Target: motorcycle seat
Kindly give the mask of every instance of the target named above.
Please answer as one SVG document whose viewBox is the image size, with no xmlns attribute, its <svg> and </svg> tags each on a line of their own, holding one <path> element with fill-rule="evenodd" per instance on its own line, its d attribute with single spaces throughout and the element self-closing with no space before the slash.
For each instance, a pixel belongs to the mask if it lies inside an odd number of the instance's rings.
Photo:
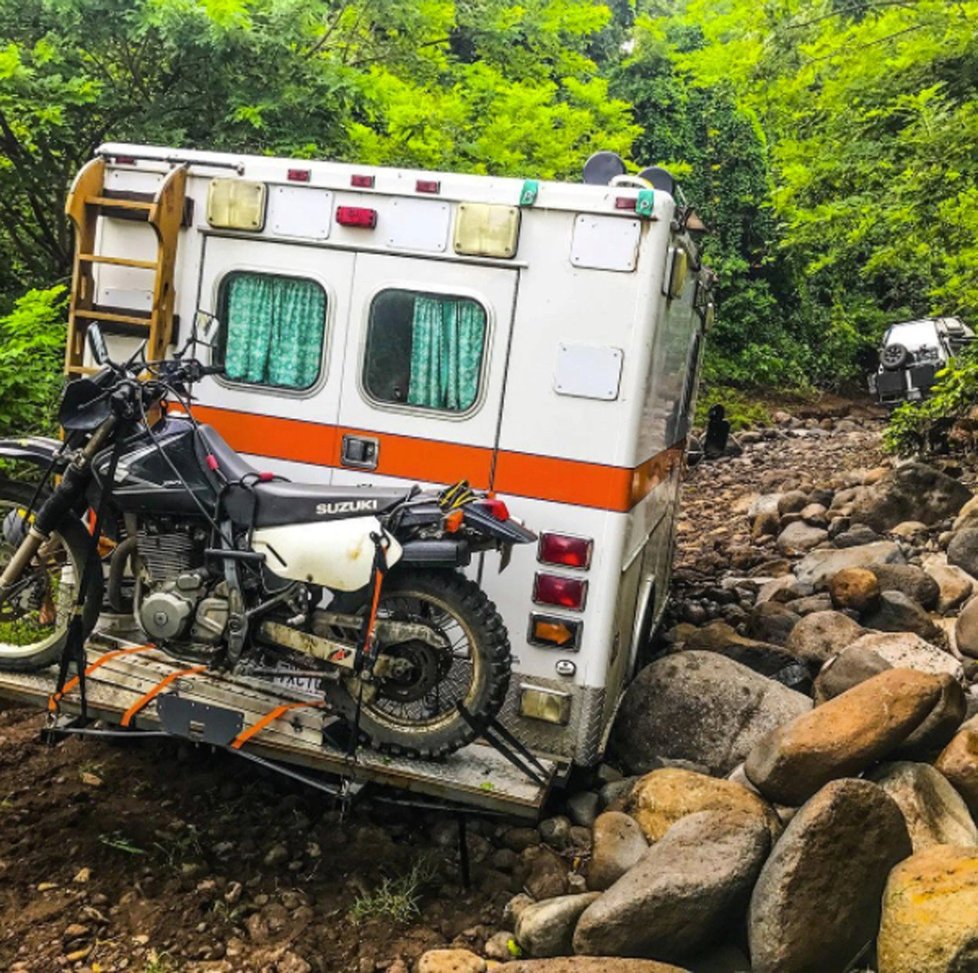
<svg viewBox="0 0 978 973">
<path fill-rule="evenodd" d="M 218 470 L 230 485 L 225 493 L 224 506 L 231 520 L 243 526 L 272 527 L 375 515 L 386 512 L 408 497 L 409 491 L 401 489 L 294 483 L 284 478 L 260 479 L 262 474 L 241 457 L 212 426 L 202 425 L 198 427 L 197 445 L 199 461 L 213 475 L 206 460 L 209 454 L 216 462 Z"/>
</svg>

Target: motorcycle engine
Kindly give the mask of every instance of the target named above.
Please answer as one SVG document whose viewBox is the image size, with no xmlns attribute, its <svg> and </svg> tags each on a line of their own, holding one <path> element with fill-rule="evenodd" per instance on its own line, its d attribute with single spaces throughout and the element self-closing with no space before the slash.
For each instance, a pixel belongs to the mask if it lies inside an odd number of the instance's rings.
<svg viewBox="0 0 978 973">
<path fill-rule="evenodd" d="M 171 533 L 139 531 L 138 550 L 144 569 L 144 592 L 138 607 L 139 622 L 148 636 L 161 641 L 187 641 L 216 643 L 223 637 L 228 622 L 229 610 L 226 582 L 213 577 L 204 567 L 190 567 L 203 561 L 203 547 L 206 537 L 197 535 L 195 529 L 178 526 Z"/>
</svg>

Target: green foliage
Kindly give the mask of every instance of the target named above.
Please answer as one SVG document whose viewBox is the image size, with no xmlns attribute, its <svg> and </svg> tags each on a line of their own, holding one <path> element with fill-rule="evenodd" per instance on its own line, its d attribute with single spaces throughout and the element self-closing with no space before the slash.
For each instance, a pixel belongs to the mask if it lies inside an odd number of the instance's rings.
<svg viewBox="0 0 978 973">
<path fill-rule="evenodd" d="M 436 870 L 434 862 L 429 859 L 422 859 L 415 863 L 407 873 L 392 879 L 385 878 L 373 891 L 359 896 L 355 899 L 349 913 L 351 920 L 358 924 L 372 919 L 385 919 L 398 924 L 405 923 L 419 916 L 421 896 L 434 877 Z"/>
<path fill-rule="evenodd" d="M 53 421 L 53 411 L 61 385 L 61 366 L 64 354 L 64 331 L 65 287 L 59 285 L 45 290 L 31 290 L 16 301 L 11 311 L 0 319 L 0 435 L 49 432 Z"/>
<path fill-rule="evenodd" d="M 771 413 L 767 406 L 743 390 L 726 385 L 718 385 L 707 382 L 701 390 L 697 403 L 694 425 L 701 429 L 706 426 L 709 408 L 716 404 L 723 405 L 725 412 L 725 416 L 731 425 L 731 430 L 735 432 L 750 428 L 769 425 L 771 421 Z"/>
</svg>

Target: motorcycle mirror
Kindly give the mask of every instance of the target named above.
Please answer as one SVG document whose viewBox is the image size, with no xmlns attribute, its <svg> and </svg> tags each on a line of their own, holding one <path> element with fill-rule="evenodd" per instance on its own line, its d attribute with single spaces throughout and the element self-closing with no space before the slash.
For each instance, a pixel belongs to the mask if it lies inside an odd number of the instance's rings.
<svg viewBox="0 0 978 973">
<path fill-rule="evenodd" d="M 195 341 L 207 347 L 213 347 L 221 324 L 217 316 L 201 309 L 198 309 L 195 316 L 194 327 L 194 333 Z"/>
<path fill-rule="evenodd" d="M 104 365 L 110 362 L 109 354 L 106 342 L 100 327 L 97 323 L 93 322 L 88 327 L 86 331 L 87 340 L 95 362 L 100 366 Z"/>
</svg>

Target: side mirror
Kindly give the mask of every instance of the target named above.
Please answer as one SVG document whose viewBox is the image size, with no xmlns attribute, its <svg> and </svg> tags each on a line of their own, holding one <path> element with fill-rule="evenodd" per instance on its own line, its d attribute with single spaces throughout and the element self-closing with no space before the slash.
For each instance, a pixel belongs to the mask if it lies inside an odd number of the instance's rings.
<svg viewBox="0 0 978 973">
<path fill-rule="evenodd" d="M 220 322 L 217 316 L 205 311 L 198 309 L 195 316 L 194 327 L 195 341 L 208 347 L 213 347 L 220 328 Z"/>
<path fill-rule="evenodd" d="M 94 322 L 89 324 L 86 333 L 87 340 L 95 362 L 100 366 L 110 362 L 108 349 L 100 327 L 97 323 Z"/>
</svg>

